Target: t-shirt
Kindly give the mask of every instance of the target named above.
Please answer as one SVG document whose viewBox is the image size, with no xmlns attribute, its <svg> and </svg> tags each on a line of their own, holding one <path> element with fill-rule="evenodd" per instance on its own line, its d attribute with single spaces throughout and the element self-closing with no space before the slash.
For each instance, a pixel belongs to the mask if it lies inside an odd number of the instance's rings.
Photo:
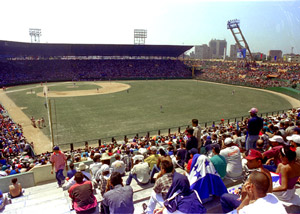
<svg viewBox="0 0 300 214">
<path fill-rule="evenodd" d="M 56 172 L 61 169 L 64 169 L 65 168 L 65 164 L 66 158 L 65 154 L 61 152 L 57 153 L 53 153 L 50 158 L 50 162 L 53 163 L 54 161 L 54 165 L 55 171 Z"/>
<path fill-rule="evenodd" d="M 148 163 L 142 162 L 139 163 L 132 168 L 131 172 L 132 174 L 136 174 L 137 176 L 137 180 L 141 183 L 147 183 L 149 181 L 150 177 L 150 169 Z"/>
<path fill-rule="evenodd" d="M 248 205 L 239 210 L 239 214 L 243 214 L 264 213 L 281 214 L 285 214 L 287 213 L 283 205 L 274 194 L 271 193 L 267 193 L 267 194 L 265 197 L 257 199 L 254 203 Z"/>
<path fill-rule="evenodd" d="M 190 171 L 191 170 L 191 166 L 192 162 L 193 159 L 191 158 L 188 162 L 187 166 L 187 170 Z"/>
<path fill-rule="evenodd" d="M 143 161 L 145 161 L 145 162 L 149 164 L 150 170 L 152 170 L 152 169 L 155 163 L 156 164 L 157 164 L 158 158 L 159 157 L 156 153 L 155 155 L 153 154 L 151 155 Z"/>
<path fill-rule="evenodd" d="M 226 174 L 226 170 L 227 166 L 226 159 L 221 155 L 215 155 L 210 159 L 219 175 L 220 175 L 221 178 L 224 178 Z"/>
<path fill-rule="evenodd" d="M 241 161 L 240 149 L 236 146 L 232 146 L 221 150 L 220 153 L 225 159 L 227 164 L 226 172 L 226 176 L 232 178 L 236 178 L 241 176 L 243 171 Z"/>
</svg>

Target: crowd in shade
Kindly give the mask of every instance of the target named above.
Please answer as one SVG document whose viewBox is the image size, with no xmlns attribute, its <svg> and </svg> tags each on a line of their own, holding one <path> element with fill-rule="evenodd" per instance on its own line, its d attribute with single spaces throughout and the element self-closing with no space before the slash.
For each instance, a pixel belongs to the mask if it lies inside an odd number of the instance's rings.
<svg viewBox="0 0 300 214">
<path fill-rule="evenodd" d="M 178 78 L 191 78 L 191 73 L 183 62 L 178 60 L 145 60 L 141 59 L 131 60 L 116 60 L 110 59 L 112 60 L 17 60 L 0 62 L 0 86 L 10 85 L 15 84 L 13 85 L 36 82 L 55 81 L 75 80 L 73 81 L 94 80 L 135 79 L 143 79 Z"/>
<path fill-rule="evenodd" d="M 119 142 L 115 141 L 98 147 L 91 147 L 64 152 L 56 145 L 52 152 L 36 155 L 26 145 L 30 146 L 22 135 L 22 128 L 6 116 L 5 110 L 1 106 L 1 171 L 0 176 L 6 176 L 27 171 L 39 165 L 47 164 L 52 165 L 52 173 L 56 175 L 58 186 L 69 192 L 69 196 L 72 200 L 75 211 L 79 213 L 85 211 L 95 212 L 97 205 L 95 195 L 101 195 L 101 213 L 107 213 L 134 212 L 132 182 L 136 182 L 141 187 L 152 184 L 153 188 L 149 201 L 143 205 L 144 213 L 206 213 L 205 204 L 212 200 L 214 196 L 218 196 L 224 213 L 251 213 L 258 211 L 277 213 L 287 213 L 291 207 L 300 209 L 300 198 L 296 193 L 296 188 L 300 175 L 300 164 L 298 160 L 300 156 L 300 107 L 279 115 L 262 118 L 258 117 L 258 109 L 252 107 L 249 111 L 250 116 L 242 121 L 225 123 L 224 119 L 210 127 L 201 127 L 197 119 L 193 119 L 190 126 L 182 133 L 177 133 L 147 137 L 136 137 Z M 242 181 L 241 188 L 227 189 L 224 183 L 226 179 Z M 87 159 L 94 161 L 89 167 L 84 163 Z M 67 178 L 62 174 L 67 167 Z M 74 167 L 75 162 L 79 162 L 78 168 Z M 3 205 L 6 198 L 2 195 Z"/>
<path fill-rule="evenodd" d="M 269 63 L 253 64 L 246 65 L 243 63 L 239 63 L 227 61 L 200 61 L 197 65 L 198 68 L 201 68 L 201 72 L 197 76 L 198 79 L 204 80 L 227 83 L 231 84 L 244 85 L 255 87 L 259 87 L 263 88 L 270 87 L 289 87 L 295 84 L 299 83 L 300 75 L 300 65 L 284 64 L 273 64 Z"/>
</svg>

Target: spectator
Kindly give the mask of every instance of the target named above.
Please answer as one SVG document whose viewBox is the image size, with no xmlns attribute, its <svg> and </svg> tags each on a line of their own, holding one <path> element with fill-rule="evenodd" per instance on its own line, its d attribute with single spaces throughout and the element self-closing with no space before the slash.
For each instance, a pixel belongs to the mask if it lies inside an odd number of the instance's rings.
<svg viewBox="0 0 300 214">
<path fill-rule="evenodd" d="M 8 198 L 5 194 L 4 196 L 1 190 L 0 191 L 0 211 L 2 212 L 6 205 L 11 203 L 10 199 L 8 199 Z"/>
<path fill-rule="evenodd" d="M 201 141 L 201 126 L 199 124 L 197 119 L 193 119 L 192 122 L 192 126 L 194 130 L 193 132 L 193 136 L 197 139 L 198 145 L 198 153 L 200 153 L 200 150 L 202 146 Z"/>
<path fill-rule="evenodd" d="M 92 178 L 94 181 L 95 177 L 95 176 L 98 170 L 101 168 L 102 164 L 100 161 L 101 156 L 100 155 L 98 152 L 95 156 L 94 154 L 93 161 L 93 163 L 91 164 L 89 168 L 91 173 Z"/>
<path fill-rule="evenodd" d="M 152 146 L 150 147 L 151 155 L 145 159 L 145 162 L 148 163 L 148 164 L 150 168 L 151 171 L 156 163 L 157 164 L 159 156 L 157 154 L 157 148 L 156 146 Z"/>
<path fill-rule="evenodd" d="M 98 184 L 98 189 L 99 187 L 102 197 L 104 193 L 105 193 L 108 181 L 110 177 L 110 169 L 108 165 L 107 164 L 103 164 L 99 170 L 97 171 L 96 176 L 95 178 Z"/>
<path fill-rule="evenodd" d="M 75 174 L 77 172 L 74 168 L 74 163 L 71 162 L 69 166 L 70 168 L 70 169 L 67 173 L 67 180 L 71 179 Z"/>
<path fill-rule="evenodd" d="M 78 171 L 82 173 L 84 178 L 84 181 L 92 181 L 91 174 L 85 170 L 89 168 L 89 167 L 82 162 L 78 165 L 80 166 L 77 169 L 77 173 Z M 65 190 L 67 190 L 76 183 L 75 176 L 72 177 L 72 178 L 68 180 L 67 184 L 62 188 Z"/>
<path fill-rule="evenodd" d="M 263 119 L 257 116 L 258 111 L 257 108 L 251 108 L 249 112 L 251 117 L 251 118 L 248 122 L 248 136 L 246 140 L 246 150 L 248 150 L 252 148 L 256 148 L 256 142 L 259 138 L 259 134 L 260 130 L 263 128 Z"/>
<path fill-rule="evenodd" d="M 133 198 L 133 190 L 131 186 L 126 186 L 124 187 L 122 183 L 122 177 L 120 173 L 118 172 L 113 172 L 108 182 L 108 187 L 107 191 L 103 196 L 103 200 L 102 204 L 104 211 L 105 214 L 126 213 L 133 213 L 134 211 Z"/>
<path fill-rule="evenodd" d="M 187 138 L 188 138 L 186 142 L 186 150 L 189 151 L 193 148 L 199 149 L 198 148 L 198 142 L 197 137 L 196 139 L 193 135 L 194 129 L 192 128 L 187 128 L 186 130 Z M 190 156 L 189 152 L 187 152 L 185 160 L 186 164 L 188 161 Z"/>
<path fill-rule="evenodd" d="M 293 205 L 300 206 L 300 197 L 296 194 L 295 190 L 295 186 L 300 176 L 300 165 L 296 160 L 296 156 L 295 147 L 289 146 L 285 146 L 280 149 L 280 154 L 281 162 L 278 166 L 277 170 L 276 171 L 279 175 L 279 180 L 274 186 L 273 191 L 280 201 L 282 201 L 284 205 L 289 206 Z"/>
<path fill-rule="evenodd" d="M 97 205 L 97 200 L 93 194 L 93 190 L 91 181 L 84 181 L 84 176 L 82 172 L 76 172 L 74 176 L 74 180 L 77 182 L 69 189 L 69 196 L 72 200 L 72 205 L 76 213 L 93 213 L 96 211 Z"/>
<path fill-rule="evenodd" d="M 196 148 L 192 148 L 189 152 L 190 156 L 190 158 L 186 167 L 187 174 L 188 173 L 190 173 L 192 161 L 193 161 L 193 156 L 198 153 L 198 150 Z"/>
<path fill-rule="evenodd" d="M 112 171 L 115 172 L 119 172 L 121 175 L 122 176 L 126 175 L 125 174 L 125 166 L 124 162 L 120 160 L 120 156 L 121 155 L 117 154 L 115 156 L 116 161 L 113 162 L 111 166 L 112 166 Z"/>
<path fill-rule="evenodd" d="M 292 145 L 295 149 L 296 148 L 297 159 L 300 160 L 300 135 L 296 134 L 291 135 L 293 136 L 287 136 L 287 140 L 289 140 L 291 147 Z"/>
<path fill-rule="evenodd" d="M 55 168 L 56 179 L 58 184 L 58 187 L 62 187 L 62 186 L 65 182 L 65 178 L 63 174 L 64 169 L 66 166 L 66 170 L 68 170 L 67 161 L 66 157 L 63 152 L 60 151 L 58 146 L 55 146 L 53 149 L 53 153 L 51 156 L 50 160 L 52 164 L 52 167 L 51 174 L 53 174 L 53 168 Z"/>
<path fill-rule="evenodd" d="M 226 169 L 227 165 L 226 160 L 221 154 L 220 156 L 220 146 L 218 144 L 214 144 L 212 148 L 213 154 L 214 154 L 212 158 L 210 158 L 210 160 L 213 164 L 216 170 L 222 179 L 225 177 L 226 173 Z"/>
<path fill-rule="evenodd" d="M 177 164 L 183 169 L 184 167 L 186 154 L 187 152 L 185 146 L 185 142 L 181 142 L 180 145 L 180 149 L 177 150 L 176 158 L 177 160 Z"/>
<path fill-rule="evenodd" d="M 148 205 L 146 209 L 146 213 L 152 214 L 155 208 L 157 203 L 162 204 L 167 198 L 167 194 L 172 184 L 173 178 L 173 165 L 171 161 L 167 160 L 163 160 L 161 163 L 161 172 L 160 176 L 155 183 Z"/>
<path fill-rule="evenodd" d="M 250 214 L 258 212 L 261 213 L 276 213 L 280 214 L 287 213 L 284 207 L 281 202 L 277 199 L 275 195 L 271 193 L 267 193 L 270 181 L 266 174 L 261 172 L 252 172 L 248 180 L 245 184 L 244 187 L 246 194 L 245 198 L 241 204 L 237 209 L 239 214 L 240 213 L 248 213 Z M 250 202 L 255 201 L 252 203 Z"/>
<path fill-rule="evenodd" d="M 23 194 L 22 189 L 22 187 L 20 183 L 17 183 L 17 178 L 13 178 L 11 181 L 12 183 L 13 184 L 9 186 L 9 197 L 11 198 L 15 198 L 21 196 Z"/>
<path fill-rule="evenodd" d="M 126 185 L 130 185 L 133 177 L 139 185 L 145 185 L 149 183 L 150 175 L 149 177 L 150 169 L 148 163 L 144 162 L 142 162 L 139 160 L 137 160 L 135 165 L 133 167 L 130 173 L 129 174 L 128 179 L 127 177 Z"/>
<path fill-rule="evenodd" d="M 164 207 L 163 208 L 159 208 L 154 210 L 154 213 L 161 213 L 166 209 L 169 213 L 173 213 L 176 211 L 182 213 L 206 213 L 206 210 L 201 201 L 199 197 L 197 192 L 190 189 L 190 185 L 188 180 L 186 176 L 183 175 L 176 172 L 175 172 L 173 177 L 173 181 L 171 186 L 167 195 L 167 199 L 164 203 Z"/>
<path fill-rule="evenodd" d="M 224 142 L 225 148 L 220 151 L 220 155 L 222 155 L 226 160 L 227 164 L 226 173 L 226 177 L 231 178 L 237 179 L 241 178 L 243 171 L 241 161 L 240 149 L 235 145 L 233 144 L 233 140 L 230 138 L 226 138 Z"/>
<path fill-rule="evenodd" d="M 154 164 L 153 168 L 150 173 L 150 180 L 153 184 L 154 182 L 153 177 L 156 172 L 160 172 L 161 166 L 162 161 L 166 160 L 171 162 L 172 164 L 172 160 L 171 160 L 170 156 L 167 155 L 167 153 L 164 148 L 160 148 L 159 150 L 160 156 L 158 157 L 157 164 Z"/>
</svg>

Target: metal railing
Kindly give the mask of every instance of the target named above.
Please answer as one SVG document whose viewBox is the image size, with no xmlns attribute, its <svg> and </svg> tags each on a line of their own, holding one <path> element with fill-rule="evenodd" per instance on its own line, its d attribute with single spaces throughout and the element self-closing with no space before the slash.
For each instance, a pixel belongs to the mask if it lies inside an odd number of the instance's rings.
<svg viewBox="0 0 300 214">
<path fill-rule="evenodd" d="M 125 139 L 132 139 L 135 137 L 147 137 L 159 135 L 167 135 L 173 133 L 180 133 L 184 132 L 186 128 L 190 127 L 191 124 L 185 124 L 187 125 L 183 125 L 174 127 L 164 128 L 154 130 L 144 131 L 135 133 L 106 137 L 100 137 L 97 139 L 90 139 L 83 141 L 71 142 L 58 145 L 63 148 L 62 149 L 66 150 L 67 149 L 74 150 L 74 148 L 81 148 L 91 146 L 97 146 L 106 145 L 115 141 L 125 141 Z M 275 116 L 279 115 L 291 110 L 292 109 L 284 109 L 283 110 L 279 110 L 268 112 L 264 112 L 257 115 L 261 117 Z M 224 123 L 228 124 L 233 122 L 237 123 L 235 122 L 245 121 L 243 120 L 250 117 L 250 115 L 242 115 L 244 116 L 240 116 L 224 119 Z M 200 122 L 201 127 L 212 127 L 216 124 L 222 120 L 211 120 L 213 121 Z"/>
</svg>

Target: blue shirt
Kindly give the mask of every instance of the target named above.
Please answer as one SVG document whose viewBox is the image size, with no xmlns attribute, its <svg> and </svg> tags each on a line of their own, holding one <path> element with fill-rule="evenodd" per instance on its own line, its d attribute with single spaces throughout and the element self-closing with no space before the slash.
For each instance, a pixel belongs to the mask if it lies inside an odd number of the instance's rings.
<svg viewBox="0 0 300 214">
<path fill-rule="evenodd" d="M 263 122 L 262 118 L 261 118 L 256 115 L 252 117 L 248 122 L 248 134 L 251 135 L 259 135 L 260 130 L 263 128 Z"/>
</svg>

